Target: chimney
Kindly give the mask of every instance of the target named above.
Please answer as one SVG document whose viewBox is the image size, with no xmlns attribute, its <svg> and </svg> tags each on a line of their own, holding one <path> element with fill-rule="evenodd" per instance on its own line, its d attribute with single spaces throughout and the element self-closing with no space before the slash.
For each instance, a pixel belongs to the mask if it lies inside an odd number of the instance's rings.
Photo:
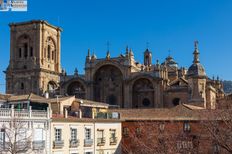
<svg viewBox="0 0 232 154">
<path fill-rule="evenodd" d="M 49 97 L 49 93 L 46 91 L 44 94 L 45 98 L 48 99 Z"/>
</svg>

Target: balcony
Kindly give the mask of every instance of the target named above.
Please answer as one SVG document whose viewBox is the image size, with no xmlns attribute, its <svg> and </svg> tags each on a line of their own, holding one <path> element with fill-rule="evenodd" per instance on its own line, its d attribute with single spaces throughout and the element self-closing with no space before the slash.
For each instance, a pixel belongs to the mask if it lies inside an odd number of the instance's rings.
<svg viewBox="0 0 232 154">
<path fill-rule="evenodd" d="M 12 147 L 13 148 L 17 151 L 25 152 L 31 148 L 31 142 L 29 141 L 20 141 L 12 143 L 10 142 L 0 142 L 0 149 L 3 150 L 9 151 Z M 0 153 L 2 152 L 1 150 Z"/>
<path fill-rule="evenodd" d="M 32 110 L 31 108 L 28 110 L 23 109 L 19 110 L 12 108 L 0 108 L 0 117 L 3 118 L 16 118 L 14 117 L 26 119 L 28 118 L 39 119 L 48 119 L 49 117 L 49 110 L 46 111 L 42 110 Z"/>
<path fill-rule="evenodd" d="M 116 145 L 117 143 L 117 137 L 111 137 L 110 140 L 110 145 Z"/>
<path fill-rule="evenodd" d="M 34 141 L 32 142 L 33 150 L 40 150 L 45 149 L 45 141 Z"/>
<path fill-rule="evenodd" d="M 64 144 L 64 141 L 62 140 L 58 141 L 53 141 L 53 148 L 57 149 L 62 148 L 63 148 Z"/>
<path fill-rule="evenodd" d="M 79 145 L 79 140 L 77 139 L 73 140 L 70 140 L 69 142 L 70 148 L 77 148 Z"/>
<path fill-rule="evenodd" d="M 105 145 L 105 137 L 101 137 L 103 138 L 97 138 L 97 144 L 98 146 L 102 146 Z"/>
<path fill-rule="evenodd" d="M 93 139 L 84 139 L 84 146 L 92 146 L 93 144 Z"/>
</svg>

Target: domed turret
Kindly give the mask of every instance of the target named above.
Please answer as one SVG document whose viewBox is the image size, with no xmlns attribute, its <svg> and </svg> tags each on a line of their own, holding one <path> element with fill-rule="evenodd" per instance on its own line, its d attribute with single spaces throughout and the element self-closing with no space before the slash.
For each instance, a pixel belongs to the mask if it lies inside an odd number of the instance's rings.
<svg viewBox="0 0 232 154">
<path fill-rule="evenodd" d="M 177 62 L 173 59 L 174 58 L 169 55 L 166 59 L 166 61 L 165 61 L 168 66 L 174 67 L 178 67 L 178 66 Z"/>
<path fill-rule="evenodd" d="M 191 94 L 190 95 L 190 102 L 206 103 L 206 75 L 205 71 L 203 67 L 200 63 L 199 56 L 198 45 L 198 41 L 194 41 L 195 49 L 193 53 L 194 55 L 194 59 L 193 64 L 189 67 L 187 75 L 188 75 L 188 80 L 189 90 Z"/>
<path fill-rule="evenodd" d="M 200 54 L 198 48 L 198 41 L 195 41 L 195 49 L 193 53 L 194 55 L 194 59 L 193 64 L 189 67 L 187 75 L 190 77 L 205 77 L 206 75 L 204 67 L 200 64 L 199 55 Z"/>
</svg>

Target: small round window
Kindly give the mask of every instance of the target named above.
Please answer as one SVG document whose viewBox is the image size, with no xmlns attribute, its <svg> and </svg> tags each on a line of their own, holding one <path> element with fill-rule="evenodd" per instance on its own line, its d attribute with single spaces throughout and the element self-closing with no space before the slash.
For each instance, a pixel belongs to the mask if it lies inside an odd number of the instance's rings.
<svg viewBox="0 0 232 154">
<path fill-rule="evenodd" d="M 148 98 L 144 98 L 142 103 L 144 107 L 145 106 L 147 107 L 150 106 L 150 100 Z"/>
</svg>

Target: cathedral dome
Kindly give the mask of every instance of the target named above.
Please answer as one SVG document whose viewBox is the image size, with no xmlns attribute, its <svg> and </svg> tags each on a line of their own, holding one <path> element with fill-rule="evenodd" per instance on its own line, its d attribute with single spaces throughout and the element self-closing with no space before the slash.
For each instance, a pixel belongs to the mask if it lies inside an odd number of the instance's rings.
<svg viewBox="0 0 232 154">
<path fill-rule="evenodd" d="M 169 55 L 165 60 L 166 61 L 162 63 L 162 65 L 166 65 L 165 64 L 171 67 L 175 67 L 178 68 L 178 63 L 173 59 L 174 58 Z"/>
<path fill-rule="evenodd" d="M 177 64 L 171 56 L 168 56 L 166 59 L 167 64 L 170 66 L 178 67 L 178 65 Z"/>
<path fill-rule="evenodd" d="M 187 75 L 188 73 L 188 76 L 206 76 L 205 70 L 203 66 L 199 63 L 194 63 L 189 67 L 188 71 Z"/>
</svg>

